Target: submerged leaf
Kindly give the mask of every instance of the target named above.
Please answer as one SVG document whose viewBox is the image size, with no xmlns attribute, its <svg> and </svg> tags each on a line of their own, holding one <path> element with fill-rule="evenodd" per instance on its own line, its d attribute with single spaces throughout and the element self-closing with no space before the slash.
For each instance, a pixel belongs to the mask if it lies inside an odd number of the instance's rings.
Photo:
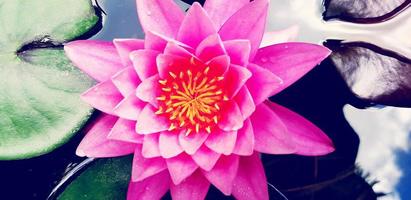
<svg viewBox="0 0 411 200">
<path fill-rule="evenodd" d="M 338 41 L 327 41 L 326 46 L 333 50 L 331 59 L 353 93 L 359 98 L 371 104 L 381 104 L 393 106 L 411 107 L 411 60 L 395 53 L 367 43 L 342 43 Z"/>
<path fill-rule="evenodd" d="M 132 159 L 131 155 L 126 157 L 104 159 L 100 159 L 90 163 L 86 159 L 85 165 L 81 164 L 79 165 L 87 169 L 79 174 L 74 174 L 74 179 L 65 189 L 57 198 L 59 200 L 73 200 L 78 199 L 87 200 L 116 199 L 125 199 L 130 177 Z M 62 187 L 57 189 L 63 189 Z"/>
<path fill-rule="evenodd" d="M 360 23 L 374 23 L 384 21 L 389 19 L 398 14 L 398 13 L 411 5 L 411 1 L 407 0 L 348 0 L 326 0 L 324 4 L 326 9 L 323 15 L 326 20 L 336 18 L 345 21 Z"/>
<path fill-rule="evenodd" d="M 72 0 L 63 2 L 52 0 L 35 1 L 17 0 L 0 0 L 0 120 L 0 159 L 7 160 L 29 158 L 49 152 L 66 142 L 82 125 L 88 118 L 91 112 L 91 108 L 79 100 L 79 94 L 91 86 L 94 82 L 74 67 L 66 57 L 62 49 L 56 47 L 63 42 L 73 39 L 89 31 L 99 20 L 90 1 L 80 0 Z"/>
</svg>

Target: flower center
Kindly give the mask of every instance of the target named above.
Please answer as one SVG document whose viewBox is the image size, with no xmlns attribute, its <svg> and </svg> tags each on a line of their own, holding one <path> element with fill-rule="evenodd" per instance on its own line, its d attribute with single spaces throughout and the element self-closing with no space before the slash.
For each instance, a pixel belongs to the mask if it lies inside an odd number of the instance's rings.
<svg viewBox="0 0 411 200">
<path fill-rule="evenodd" d="M 167 78 L 159 81 L 162 90 L 161 94 L 157 99 L 159 102 L 159 110 L 155 113 L 158 114 L 165 115 L 171 121 L 169 131 L 176 129 L 186 129 L 186 135 L 189 135 L 193 131 L 198 132 L 201 130 L 206 130 L 209 134 L 213 128 L 218 123 L 220 115 L 219 116 L 220 107 L 223 101 L 228 99 L 221 88 L 221 83 L 224 77 L 214 77 L 209 74 L 210 67 L 205 67 L 204 70 L 193 72 L 191 70 L 175 72 L 170 71 Z"/>
</svg>

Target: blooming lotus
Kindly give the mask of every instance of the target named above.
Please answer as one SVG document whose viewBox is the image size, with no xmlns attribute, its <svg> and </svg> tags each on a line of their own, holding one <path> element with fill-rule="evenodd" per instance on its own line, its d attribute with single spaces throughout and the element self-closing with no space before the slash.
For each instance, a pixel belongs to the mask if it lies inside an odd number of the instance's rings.
<svg viewBox="0 0 411 200">
<path fill-rule="evenodd" d="M 169 189 L 173 199 L 204 199 L 209 187 L 213 185 L 226 195 L 232 195 L 238 199 L 268 199 L 267 183 L 259 153 L 275 154 L 324 155 L 334 150 L 331 140 L 317 127 L 299 115 L 277 104 L 268 101 L 269 97 L 278 93 L 296 81 L 329 55 L 330 51 L 324 47 L 312 44 L 287 42 L 293 35 L 291 30 L 264 34 L 269 0 L 208 0 L 203 7 L 195 2 L 185 14 L 172 0 L 137 0 L 138 15 L 145 34 L 145 39 L 116 39 L 112 42 L 96 41 L 75 41 L 65 45 L 65 51 L 74 64 L 100 83 L 84 93 L 82 99 L 104 113 L 95 121 L 76 151 L 79 156 L 98 157 L 113 157 L 134 154 L 131 179 L 127 199 L 160 199 Z"/>
</svg>

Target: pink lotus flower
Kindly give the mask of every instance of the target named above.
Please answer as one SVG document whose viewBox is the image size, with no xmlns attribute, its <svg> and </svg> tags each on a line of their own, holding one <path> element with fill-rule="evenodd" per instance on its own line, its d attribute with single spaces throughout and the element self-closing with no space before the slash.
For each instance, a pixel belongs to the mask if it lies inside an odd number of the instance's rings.
<svg viewBox="0 0 411 200">
<path fill-rule="evenodd" d="M 173 199 L 203 199 L 211 183 L 226 195 L 232 195 L 238 199 L 268 199 L 266 179 L 259 153 L 278 154 L 322 155 L 334 151 L 332 142 L 321 130 L 299 115 L 281 106 L 266 100 L 293 83 L 328 56 L 331 51 L 321 46 L 302 43 L 288 43 L 274 44 L 270 41 L 286 41 L 293 35 L 272 33 L 264 34 L 268 5 L 268 0 L 208 0 L 203 9 L 199 3 L 194 3 L 186 14 L 171 0 L 137 0 L 138 14 L 145 33 L 145 40 L 135 39 L 117 39 L 113 42 L 93 41 L 74 41 L 65 46 L 66 53 L 75 65 L 100 83 L 84 93 L 82 99 L 104 113 L 96 122 L 78 147 L 77 155 L 92 157 L 114 157 L 134 153 L 132 176 L 127 199 L 159 199 L 170 189 Z M 267 47 L 259 49 L 261 42 Z M 268 39 L 262 42 L 263 35 Z"/>
</svg>

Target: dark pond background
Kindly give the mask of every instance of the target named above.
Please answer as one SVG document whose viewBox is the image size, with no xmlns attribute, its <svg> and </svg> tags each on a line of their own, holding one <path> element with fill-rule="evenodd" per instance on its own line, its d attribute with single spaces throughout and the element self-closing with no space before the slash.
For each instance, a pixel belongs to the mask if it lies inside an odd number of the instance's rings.
<svg viewBox="0 0 411 200">
<path fill-rule="evenodd" d="M 293 25 L 300 26 L 300 34 L 297 40 L 315 43 L 324 43 L 335 51 L 333 57 L 326 60 L 294 85 L 271 99 L 301 114 L 317 125 L 327 133 L 335 143 L 336 151 L 329 155 L 321 157 L 281 156 L 264 155 L 263 160 L 269 184 L 271 199 L 284 199 L 283 195 L 290 199 L 339 199 L 343 200 L 358 199 L 411 199 L 411 109 L 386 106 L 380 104 L 407 106 L 411 105 L 411 92 L 406 89 L 411 87 L 398 84 L 405 88 L 403 93 L 390 92 L 387 96 L 387 89 L 374 84 L 376 72 L 372 70 L 372 64 L 379 65 L 405 72 L 411 70 L 410 63 L 407 51 L 411 49 L 411 40 L 409 36 L 411 14 L 405 17 L 400 15 L 409 11 L 410 1 L 392 0 L 391 4 L 384 1 L 373 1 L 377 3 L 385 2 L 386 6 L 378 7 L 366 0 L 358 2 L 370 3 L 368 8 L 351 6 L 348 0 L 334 1 L 326 1 L 324 7 L 320 0 L 306 0 L 302 3 L 297 0 L 271 0 L 268 30 L 276 30 Z M 70 142 L 50 154 L 27 160 L 0 162 L 0 199 L 8 200 L 45 199 L 65 174 L 84 159 L 75 156 L 75 150 L 85 132 L 80 131 Z M 99 0 L 95 10 L 103 9 L 103 28 L 91 39 L 111 40 L 115 38 L 143 38 L 144 36 L 138 23 L 135 6 L 135 0 Z M 373 34 L 373 30 L 381 30 L 379 23 L 385 23 L 389 22 L 388 26 L 400 29 L 397 34 L 409 37 L 395 37 L 396 42 L 380 39 Z M 213 199 L 225 199 L 225 197 L 213 188 L 206 198 Z M 402 19 L 402 26 L 396 26 L 387 19 Z M 341 39 L 358 42 L 350 45 L 340 43 Z M 368 36 L 365 30 L 359 36 L 358 31 L 366 29 L 374 37 Z M 339 20 L 351 21 L 358 24 L 345 23 Z M 179 1 L 182 7 L 188 8 L 188 5 Z M 325 24 L 324 19 L 332 19 Z M 345 71 L 347 66 L 352 68 Z"/>
</svg>

